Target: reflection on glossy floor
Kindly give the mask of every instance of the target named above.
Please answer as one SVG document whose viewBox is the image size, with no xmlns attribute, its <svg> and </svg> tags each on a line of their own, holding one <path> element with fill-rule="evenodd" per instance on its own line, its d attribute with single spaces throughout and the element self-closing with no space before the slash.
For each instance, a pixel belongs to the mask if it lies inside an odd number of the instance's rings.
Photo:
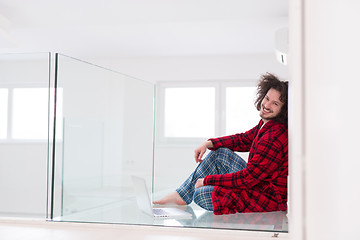
<svg viewBox="0 0 360 240">
<path fill-rule="evenodd" d="M 216 216 L 211 212 L 205 210 L 199 207 L 195 204 L 191 204 L 187 206 L 171 206 L 180 208 L 192 214 L 192 218 L 186 219 L 154 218 L 140 211 L 137 206 L 135 199 L 128 199 L 120 202 L 111 204 L 93 209 L 80 212 L 61 217 L 55 218 L 54 221 L 84 222 L 107 223 L 116 223 L 142 225 L 171 226 L 205 228 L 230 229 L 253 230 L 269 231 L 284 232 L 288 232 L 288 224 L 287 217 L 285 212 L 253 213 L 242 213 Z"/>
</svg>

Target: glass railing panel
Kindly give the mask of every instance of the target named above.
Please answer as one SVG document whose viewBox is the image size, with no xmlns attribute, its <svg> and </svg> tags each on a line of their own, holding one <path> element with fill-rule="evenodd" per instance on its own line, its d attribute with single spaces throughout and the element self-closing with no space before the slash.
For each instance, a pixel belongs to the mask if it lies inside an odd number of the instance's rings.
<svg viewBox="0 0 360 240">
<path fill-rule="evenodd" d="M 153 152 L 153 115 L 154 85 L 95 65 L 62 55 L 58 54 L 56 61 L 56 116 L 54 166 L 54 185 L 52 193 L 54 200 L 52 204 L 53 214 L 53 219 L 58 220 L 101 222 L 118 222 L 118 219 L 103 217 L 99 218 L 90 216 L 95 215 L 104 208 L 114 209 L 119 205 L 130 202 L 130 207 L 134 207 L 134 194 L 131 176 L 136 175 L 145 179 L 150 190 L 152 180 Z M 123 216 L 124 222 L 128 222 L 127 218 Z"/>
</svg>

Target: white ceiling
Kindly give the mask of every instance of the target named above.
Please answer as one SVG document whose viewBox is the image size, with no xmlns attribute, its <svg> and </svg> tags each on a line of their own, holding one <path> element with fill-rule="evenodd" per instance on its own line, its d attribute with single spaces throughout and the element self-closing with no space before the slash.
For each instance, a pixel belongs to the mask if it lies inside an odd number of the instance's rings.
<svg viewBox="0 0 360 240">
<path fill-rule="evenodd" d="M 75 56 L 119 56 L 123 57 L 142 56 L 188 56 L 211 55 L 230 55 L 274 52 L 274 36 L 276 29 L 288 26 L 288 0 L 101 0 L 0 0 L 0 26 L 2 30 L 0 36 L 4 39 L 10 38 L 12 42 L 10 47 L 0 41 L 0 52 L 44 51 L 59 52 Z"/>
</svg>

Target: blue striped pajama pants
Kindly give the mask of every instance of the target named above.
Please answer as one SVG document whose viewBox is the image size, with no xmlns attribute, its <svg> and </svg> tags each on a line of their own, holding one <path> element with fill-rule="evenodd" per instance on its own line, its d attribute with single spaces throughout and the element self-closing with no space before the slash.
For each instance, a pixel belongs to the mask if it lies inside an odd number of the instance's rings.
<svg viewBox="0 0 360 240">
<path fill-rule="evenodd" d="M 238 155 L 229 149 L 225 148 L 220 148 L 215 151 L 211 151 L 197 167 L 194 172 L 190 175 L 180 187 L 176 190 L 178 193 L 187 204 L 189 204 L 193 201 L 201 207 L 209 211 L 213 211 L 212 197 L 212 193 L 214 186 L 207 185 L 199 188 L 195 190 L 195 183 L 199 178 L 203 178 L 208 175 L 219 174 L 223 174 L 235 172 L 239 171 L 246 168 L 246 162 Z"/>
</svg>

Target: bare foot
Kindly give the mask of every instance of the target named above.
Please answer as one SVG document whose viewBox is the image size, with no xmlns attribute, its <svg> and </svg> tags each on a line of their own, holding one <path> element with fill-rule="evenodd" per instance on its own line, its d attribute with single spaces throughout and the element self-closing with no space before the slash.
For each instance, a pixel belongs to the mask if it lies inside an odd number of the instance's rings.
<svg viewBox="0 0 360 240">
<path fill-rule="evenodd" d="M 159 200 L 153 202 L 154 204 L 158 204 L 162 205 L 167 204 L 187 205 L 185 201 L 181 198 L 179 194 L 176 191 L 172 193 Z"/>
</svg>

